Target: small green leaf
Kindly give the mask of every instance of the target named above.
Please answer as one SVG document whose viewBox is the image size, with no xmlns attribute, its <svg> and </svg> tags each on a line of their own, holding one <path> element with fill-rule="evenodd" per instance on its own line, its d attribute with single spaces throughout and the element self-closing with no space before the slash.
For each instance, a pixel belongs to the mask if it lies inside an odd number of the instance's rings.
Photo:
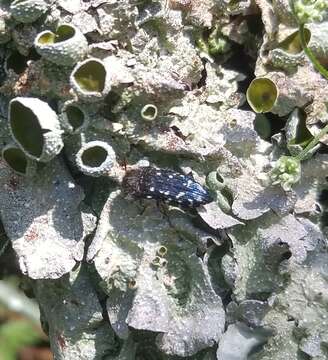
<svg viewBox="0 0 328 360">
<path fill-rule="evenodd" d="M 16 320 L 5 323 L 0 326 L 0 338 L 1 360 L 12 360 L 16 359 L 17 353 L 22 347 L 29 345 L 34 344 L 41 340 L 41 335 L 33 325 L 29 322 L 25 320 Z"/>
</svg>

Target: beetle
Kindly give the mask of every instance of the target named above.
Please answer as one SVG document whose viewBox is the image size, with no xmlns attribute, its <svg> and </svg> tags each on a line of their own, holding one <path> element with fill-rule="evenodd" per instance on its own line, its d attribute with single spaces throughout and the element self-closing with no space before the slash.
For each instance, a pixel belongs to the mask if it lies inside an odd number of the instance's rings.
<svg viewBox="0 0 328 360">
<path fill-rule="evenodd" d="M 213 201 L 213 199 L 209 192 L 200 184 L 194 180 L 192 176 L 183 174 L 167 169 L 160 169 L 149 166 L 128 170 L 123 179 L 122 185 L 124 192 L 137 199 L 153 199 L 179 205 L 183 207 L 194 208 Z"/>
</svg>

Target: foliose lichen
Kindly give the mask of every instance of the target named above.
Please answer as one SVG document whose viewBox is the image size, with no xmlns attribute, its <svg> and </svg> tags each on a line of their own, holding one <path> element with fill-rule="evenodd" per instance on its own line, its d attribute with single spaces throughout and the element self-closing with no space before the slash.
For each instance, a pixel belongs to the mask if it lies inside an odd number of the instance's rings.
<svg viewBox="0 0 328 360">
<path fill-rule="evenodd" d="M 43 162 L 49 161 L 57 155 L 61 150 L 63 146 L 62 133 L 57 115 L 46 102 L 36 98 L 18 97 L 11 100 L 9 104 L 8 117 L 11 134 L 14 140 L 26 155 L 28 157 L 35 160 Z"/>
<path fill-rule="evenodd" d="M 90 120 L 90 116 L 88 110 L 86 106 L 73 100 L 67 100 L 62 106 L 59 116 L 60 124 L 64 131 L 71 134 L 81 133 L 89 124 Z"/>
<path fill-rule="evenodd" d="M 289 0 L 224 1 L 208 0 L 128 0 L 116 1 L 17 0 L 0 2 L 0 116 L 0 226 L 17 257 L 20 269 L 30 284 L 40 305 L 42 322 L 56 358 L 68 360 L 84 359 L 141 360 L 244 360 L 323 360 L 327 358 L 327 304 L 328 124 L 327 97 L 328 88 L 327 1 Z M 187 198 L 188 181 L 204 189 L 212 201 L 204 201 L 196 207 L 177 202 L 163 203 L 150 198 L 169 200 L 166 187 L 173 184 L 176 197 Z M 165 174 L 137 200 L 130 198 L 140 190 L 123 191 L 128 174 L 140 175 L 129 186 L 144 184 L 144 169 L 162 169 Z"/>
<path fill-rule="evenodd" d="M 10 11 L 12 15 L 18 22 L 27 23 L 31 23 L 35 21 L 43 14 L 48 10 L 49 4 L 46 0 L 14 0 L 10 5 Z"/>
<path fill-rule="evenodd" d="M 66 65 L 64 66 L 74 65 L 85 57 L 88 50 L 88 44 L 87 40 L 81 31 L 75 26 L 71 24 L 60 24 L 54 32 L 46 30 L 38 34 L 34 42 L 35 49 L 41 56 L 47 60 L 59 65 Z"/>
<path fill-rule="evenodd" d="M 70 82 L 73 89 L 79 99 L 86 102 L 95 102 L 103 100 L 108 93 L 111 89 L 111 76 L 110 69 L 105 66 L 104 62 L 99 59 L 94 58 L 90 58 L 78 63 L 77 64 L 71 74 L 70 78 Z"/>
<path fill-rule="evenodd" d="M 92 141 L 84 144 L 76 155 L 76 163 L 80 171 L 90 176 L 99 176 L 109 174 L 111 169 L 116 165 L 116 158 L 115 153 L 112 147 L 108 144 L 104 142 L 100 141 Z"/>
</svg>

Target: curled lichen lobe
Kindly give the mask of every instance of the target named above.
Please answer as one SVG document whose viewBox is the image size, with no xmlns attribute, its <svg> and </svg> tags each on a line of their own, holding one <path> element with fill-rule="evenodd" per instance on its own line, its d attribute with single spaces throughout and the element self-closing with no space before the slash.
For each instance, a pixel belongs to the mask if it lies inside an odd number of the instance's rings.
<svg viewBox="0 0 328 360">
<path fill-rule="evenodd" d="M 152 167 L 143 167 L 127 171 L 122 184 L 125 193 L 131 195 L 135 198 L 140 198 L 160 200 L 170 203 L 177 204 L 184 207 L 196 207 L 214 201 L 207 190 L 190 176 L 179 173 L 166 169 L 159 169 Z"/>
</svg>

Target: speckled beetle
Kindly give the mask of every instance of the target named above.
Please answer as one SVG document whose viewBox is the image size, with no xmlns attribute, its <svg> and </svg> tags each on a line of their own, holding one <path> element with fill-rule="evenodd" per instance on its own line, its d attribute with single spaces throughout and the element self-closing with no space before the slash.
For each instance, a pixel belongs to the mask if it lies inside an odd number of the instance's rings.
<svg viewBox="0 0 328 360">
<path fill-rule="evenodd" d="M 159 169 L 152 167 L 140 167 L 140 168 L 127 171 L 122 183 L 124 192 L 131 195 L 135 198 L 140 198 L 160 200 L 170 203 L 177 204 L 186 207 L 193 208 L 214 201 L 208 191 L 204 188 L 190 176 L 175 172 L 171 170 L 163 169 Z"/>
</svg>

